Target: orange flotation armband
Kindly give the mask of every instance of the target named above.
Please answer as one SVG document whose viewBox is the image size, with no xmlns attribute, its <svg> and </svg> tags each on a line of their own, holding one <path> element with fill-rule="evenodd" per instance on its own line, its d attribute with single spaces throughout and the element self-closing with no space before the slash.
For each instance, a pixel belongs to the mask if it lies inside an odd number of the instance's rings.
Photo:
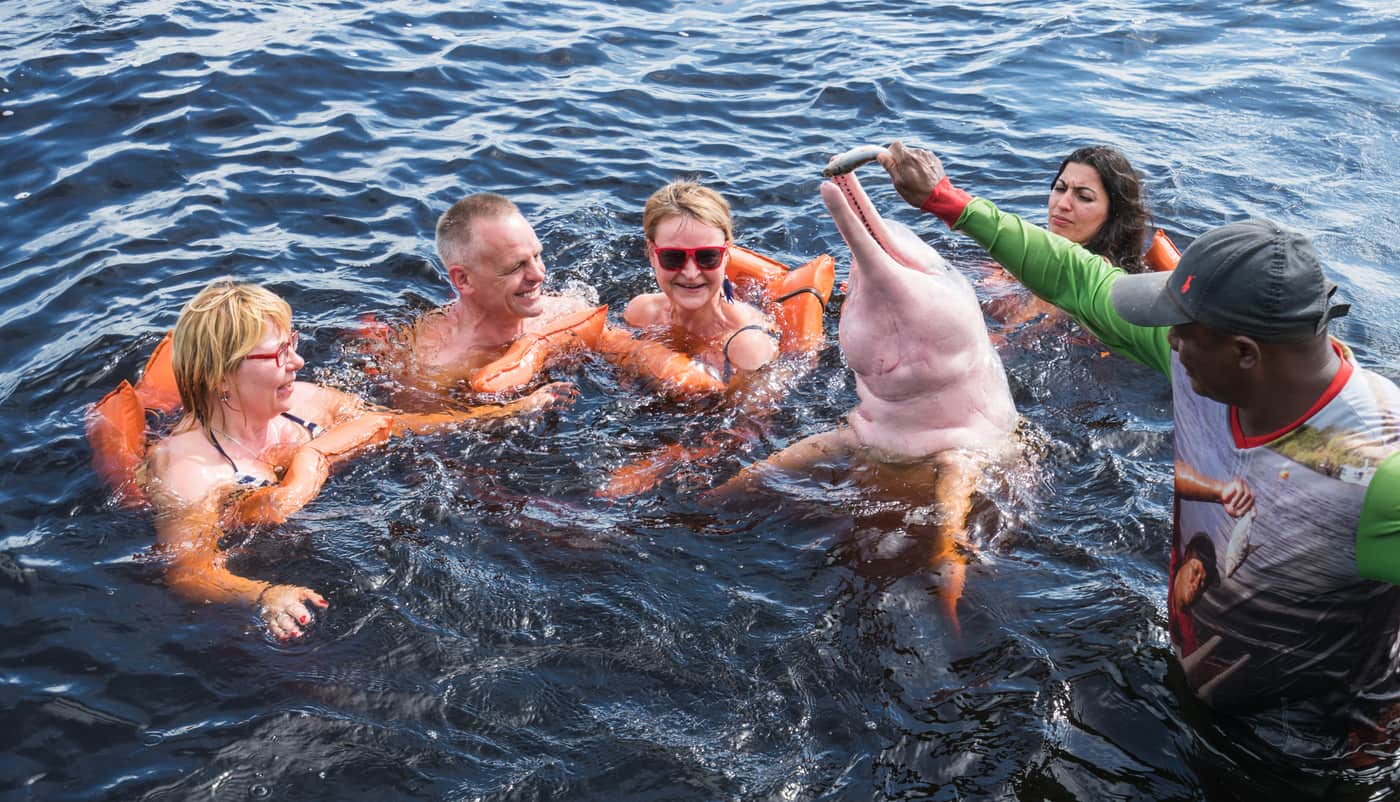
<svg viewBox="0 0 1400 802">
<path fill-rule="evenodd" d="M 1144 263 L 1153 271 L 1165 272 L 1173 270 L 1176 266 L 1180 259 L 1180 252 L 1163 230 L 1157 229 L 1154 234 L 1151 245 L 1143 258 Z"/>
<path fill-rule="evenodd" d="M 154 348 L 135 387 L 135 391 L 143 407 L 165 414 L 173 412 L 182 406 L 173 371 L 172 358 L 172 333 L 168 332 Z"/>
<path fill-rule="evenodd" d="M 236 497 L 224 516 L 224 526 L 251 525 L 277 525 L 285 522 L 290 515 L 305 506 L 318 494 L 328 475 L 330 464 L 364 447 L 385 443 L 396 431 L 396 416 L 391 413 L 371 411 L 347 422 L 332 426 L 294 452 L 279 482 L 270 486 L 258 488 Z"/>
<path fill-rule="evenodd" d="M 824 316 L 834 283 L 835 261 L 830 255 L 823 254 L 785 275 L 771 294 L 779 306 L 777 316 L 782 337 L 781 348 L 784 353 L 796 353 L 814 351 L 824 340 Z"/>
<path fill-rule="evenodd" d="M 776 261 L 739 246 L 730 246 L 730 263 L 725 275 L 737 284 L 748 282 L 757 283 L 766 295 L 770 306 L 776 305 L 774 312 L 780 331 L 782 352 L 787 354 L 814 350 L 824 339 L 823 317 L 834 284 L 835 262 L 831 255 L 822 254 L 793 271 Z"/>
<path fill-rule="evenodd" d="M 536 375 L 549 359 L 558 354 L 580 348 L 596 348 L 606 320 L 607 305 L 562 316 L 553 321 L 543 330 L 528 332 L 517 339 L 502 356 L 478 370 L 468 383 L 475 392 L 492 393 L 516 389 L 526 384 Z"/>
<path fill-rule="evenodd" d="M 135 468 L 145 459 L 148 439 L 146 409 L 167 415 L 180 407 L 180 398 L 175 383 L 171 359 L 171 334 L 167 333 L 157 345 L 148 360 L 140 378 L 134 387 L 125 380 L 90 409 L 87 420 L 87 435 L 93 451 L 93 465 L 100 478 L 111 488 L 117 500 L 125 506 L 138 506 L 146 502 L 145 494 L 135 479 Z"/>
<path fill-rule="evenodd" d="M 87 420 L 87 435 L 92 448 L 94 469 L 105 484 L 109 486 L 123 505 L 135 505 L 144 501 L 144 496 L 134 477 L 135 468 L 145 458 L 146 444 L 146 419 L 144 410 L 132 385 L 123 379 L 117 387 L 92 407 Z"/>
<path fill-rule="evenodd" d="M 699 362 L 656 341 L 636 338 L 630 332 L 620 329 L 608 328 L 599 339 L 598 349 L 611 362 L 632 373 L 654 378 L 669 391 L 682 395 L 697 395 L 722 392 L 726 385 L 722 380 L 711 373 Z"/>
</svg>

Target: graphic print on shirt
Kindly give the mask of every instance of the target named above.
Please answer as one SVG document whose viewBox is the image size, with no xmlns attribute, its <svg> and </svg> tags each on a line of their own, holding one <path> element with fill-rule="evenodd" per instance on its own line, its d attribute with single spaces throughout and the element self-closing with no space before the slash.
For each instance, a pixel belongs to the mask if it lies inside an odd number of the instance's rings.
<svg viewBox="0 0 1400 802">
<path fill-rule="evenodd" d="M 1360 577 L 1356 563 L 1356 530 L 1367 487 L 1379 464 L 1400 446 L 1400 389 L 1360 368 L 1353 368 L 1334 396 L 1299 425 L 1265 443 L 1247 447 L 1232 429 L 1228 407 L 1192 393 L 1188 377 L 1172 355 L 1177 463 L 1215 481 L 1242 480 L 1253 493 L 1254 509 L 1235 519 L 1222 504 L 1177 496 L 1169 585 L 1169 623 L 1173 644 L 1192 690 L 1213 707 L 1249 712 L 1298 696 L 1327 701 L 1308 706 L 1316 716 L 1366 717 L 1366 711 L 1347 709 L 1352 699 L 1377 707 L 1400 700 L 1396 671 L 1396 616 L 1400 609 L 1400 588 Z"/>
</svg>

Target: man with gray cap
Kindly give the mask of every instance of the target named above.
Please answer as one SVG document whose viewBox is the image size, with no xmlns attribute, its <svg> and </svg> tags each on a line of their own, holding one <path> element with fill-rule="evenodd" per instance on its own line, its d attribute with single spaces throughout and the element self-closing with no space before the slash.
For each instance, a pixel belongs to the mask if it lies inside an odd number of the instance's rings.
<svg viewBox="0 0 1400 802">
<path fill-rule="evenodd" d="M 1087 250 L 951 186 L 936 155 L 895 143 L 880 158 L 902 198 L 971 236 L 1033 292 L 1073 315 L 1109 347 L 1170 377 L 1173 391 L 1177 480 L 1169 588 L 1184 562 L 1180 532 L 1203 533 L 1210 539 L 1217 583 L 1194 582 L 1194 602 L 1171 611 L 1173 643 L 1186 683 L 1198 699 L 1246 724 L 1246 730 L 1303 766 L 1367 766 L 1396 752 L 1393 739 L 1400 727 L 1400 468 L 1400 388 L 1357 364 L 1349 348 L 1328 336 L 1328 322 L 1349 310 L 1331 301 L 1337 286 L 1326 279 L 1309 239 L 1261 219 L 1217 227 L 1190 244 L 1173 272 L 1128 275 Z"/>
</svg>

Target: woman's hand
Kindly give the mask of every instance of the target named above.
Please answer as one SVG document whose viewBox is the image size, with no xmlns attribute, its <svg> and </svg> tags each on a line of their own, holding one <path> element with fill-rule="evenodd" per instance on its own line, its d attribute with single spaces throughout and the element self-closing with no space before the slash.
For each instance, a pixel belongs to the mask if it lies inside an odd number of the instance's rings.
<svg viewBox="0 0 1400 802">
<path fill-rule="evenodd" d="M 328 607 L 328 602 L 319 594 L 310 588 L 283 584 L 279 585 L 269 585 L 258 595 L 259 614 L 272 634 L 280 641 L 302 636 L 302 627 L 311 622 L 311 611 L 307 606 L 307 602 L 323 609 Z"/>
<path fill-rule="evenodd" d="M 916 208 L 921 208 L 946 174 L 939 158 L 927 150 L 906 148 L 897 140 L 892 142 L 887 151 L 878 155 L 878 161 L 891 176 L 895 188 L 902 198 Z"/>
</svg>

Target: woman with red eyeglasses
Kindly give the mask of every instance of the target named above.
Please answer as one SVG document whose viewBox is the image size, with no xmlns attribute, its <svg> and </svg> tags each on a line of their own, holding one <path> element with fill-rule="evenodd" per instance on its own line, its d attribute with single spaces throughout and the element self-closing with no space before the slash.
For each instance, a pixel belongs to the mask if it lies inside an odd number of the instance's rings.
<svg viewBox="0 0 1400 802">
<path fill-rule="evenodd" d="M 732 226 L 729 205 L 720 194 L 695 182 L 680 180 L 664 186 L 649 198 L 642 214 L 647 252 L 660 292 L 641 295 L 631 300 L 624 312 L 624 321 L 697 361 L 724 382 L 739 373 L 757 370 L 778 356 L 778 338 L 770 322 L 758 308 L 733 298 L 732 288 L 725 275 L 732 238 Z"/>
<path fill-rule="evenodd" d="M 311 607 L 327 607 L 326 599 L 310 588 L 241 577 L 228 570 L 218 541 L 231 527 L 278 523 L 316 497 L 332 462 L 402 431 L 434 432 L 471 419 L 493 418 L 547 407 L 559 400 L 559 385 L 551 385 L 511 405 L 431 414 L 403 414 L 370 407 L 353 395 L 295 378 L 303 365 L 288 303 L 265 288 L 223 280 L 212 282 L 183 308 L 173 334 L 172 366 L 184 413 L 170 435 L 155 445 L 138 473 L 155 509 L 158 546 L 168 561 L 166 579 L 178 593 L 200 602 L 240 602 L 256 606 L 269 631 L 280 639 L 299 636 L 311 617 Z"/>
</svg>

